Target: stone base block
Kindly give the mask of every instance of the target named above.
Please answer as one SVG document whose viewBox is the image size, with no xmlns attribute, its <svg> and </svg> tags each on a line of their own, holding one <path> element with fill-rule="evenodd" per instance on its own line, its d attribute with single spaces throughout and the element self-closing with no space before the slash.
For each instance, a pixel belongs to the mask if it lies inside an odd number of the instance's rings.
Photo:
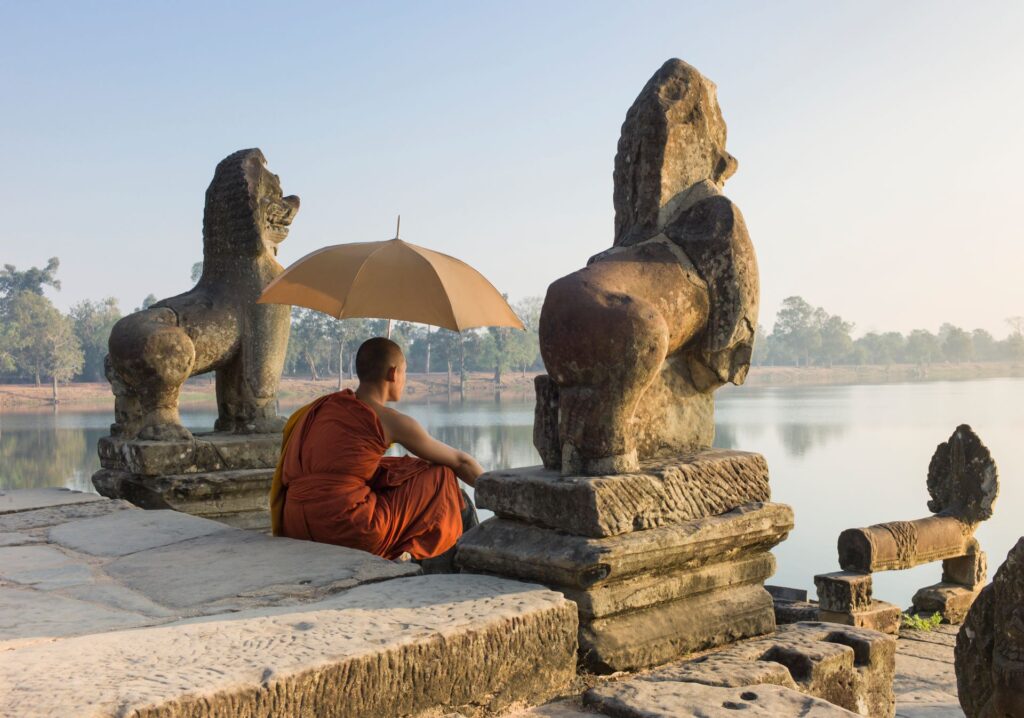
<svg viewBox="0 0 1024 718">
<path fill-rule="evenodd" d="M 897 606 L 881 601 L 873 600 L 870 607 L 860 611 L 852 612 L 838 612 L 819 609 L 819 619 L 823 622 L 835 623 L 873 630 L 894 635 L 899 632 L 902 612 Z"/>
<path fill-rule="evenodd" d="M 237 528 L 254 529 L 268 529 L 270 525 L 268 499 L 274 468 L 233 470 L 158 476 L 145 476 L 115 469 L 102 469 L 91 478 L 99 493 L 109 498 L 124 499 L 144 509 L 170 509 L 224 523 Z"/>
<path fill-rule="evenodd" d="M 742 505 L 769 501 L 768 467 L 762 455 L 746 452 L 714 449 L 676 458 L 643 462 L 638 473 L 597 476 L 562 476 L 557 470 L 535 467 L 489 472 L 478 478 L 475 497 L 478 506 L 491 510 L 499 516 L 589 537 L 605 537 L 665 526 L 721 514 Z"/>
<path fill-rule="evenodd" d="M 663 574 L 697 568 L 765 552 L 786 538 L 793 525 L 793 510 L 784 504 L 754 503 L 723 514 L 681 524 L 605 538 L 590 538 L 497 518 L 487 520 L 464 536 L 459 543 L 457 564 L 465 571 L 511 576 L 572 589 L 588 589 L 600 583 L 620 580 L 643 574 Z"/>
<path fill-rule="evenodd" d="M 871 574 L 844 571 L 818 575 L 814 577 L 820 608 L 828 611 L 844 613 L 862 611 L 870 607 L 872 600 L 872 579 Z"/>
<path fill-rule="evenodd" d="M 694 569 L 686 569 L 664 573 L 646 573 L 622 580 L 599 584 L 589 589 L 559 588 L 563 595 L 577 603 L 582 621 L 606 617 L 628 611 L 642 609 L 694 595 L 752 583 L 761 584 L 775 573 L 775 558 L 768 551 L 729 561 L 725 561 Z"/>
<path fill-rule="evenodd" d="M 719 705 L 726 709 L 721 715 L 734 715 L 739 708 L 749 715 L 815 715 L 814 710 L 829 710 L 829 704 L 842 715 L 857 714 L 888 718 L 895 713 L 894 682 L 896 639 L 874 631 L 813 622 L 782 627 L 772 636 L 735 645 L 701 658 L 674 663 L 643 675 L 590 690 L 585 696 L 586 702 L 611 716 L 714 715 Z M 762 695 L 775 695 L 779 691 L 789 691 L 803 699 L 829 702 L 804 704 L 802 708 L 786 703 L 777 704 L 773 712 L 763 710 Z M 723 702 L 722 696 L 731 696 Z"/>
<path fill-rule="evenodd" d="M 771 632 L 775 629 L 774 611 L 770 595 L 759 585 L 748 585 L 708 592 L 639 610 L 581 623 L 579 640 L 581 661 L 596 673 L 634 670 L 660 664 L 680 655 Z"/>
<path fill-rule="evenodd" d="M 191 441 L 162 441 L 128 440 L 110 436 L 101 438 L 97 444 L 102 467 L 145 476 L 155 476 L 264 468 L 274 469 L 280 453 L 282 436 L 278 433 L 264 434 L 197 433 Z"/>
<path fill-rule="evenodd" d="M 819 606 L 816 602 L 787 600 L 773 596 L 774 611 L 777 625 L 790 624 L 807 621 L 819 621 Z"/>
<path fill-rule="evenodd" d="M 965 556 L 943 560 L 942 583 L 958 584 L 969 588 L 979 590 L 985 584 L 987 577 L 987 558 L 985 552 L 980 549 Z"/>
<path fill-rule="evenodd" d="M 942 582 L 919 590 L 915 593 L 912 602 L 914 612 L 930 616 L 937 612 L 941 615 L 945 622 L 953 624 L 962 624 L 980 591 L 980 587 L 976 590 L 958 584 Z"/>
</svg>

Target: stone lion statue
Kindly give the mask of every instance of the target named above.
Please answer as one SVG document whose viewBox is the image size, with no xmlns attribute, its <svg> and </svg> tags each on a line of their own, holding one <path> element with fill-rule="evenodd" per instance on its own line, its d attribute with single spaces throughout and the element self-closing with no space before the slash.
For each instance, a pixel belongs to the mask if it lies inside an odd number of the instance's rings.
<svg viewBox="0 0 1024 718">
<path fill-rule="evenodd" d="M 548 289 L 540 320 L 540 347 L 549 377 L 539 379 L 535 441 L 547 467 L 560 467 L 565 475 L 636 472 L 640 460 L 691 452 L 711 445 L 714 436 L 713 391 L 727 382 L 743 383 L 748 370 L 757 321 L 759 284 L 755 254 L 739 209 L 720 193 L 725 182 L 737 169 L 737 160 L 726 151 L 726 128 L 716 97 L 716 86 L 687 63 L 674 59 L 665 63 L 645 86 L 629 110 L 623 124 L 614 166 L 615 233 L 613 247 L 591 258 L 587 267 L 555 281 Z"/>
<path fill-rule="evenodd" d="M 1024 715 L 1024 536 L 1010 551 L 1004 564 L 998 569 L 992 582 L 981 591 L 970 610 L 957 636 L 955 651 L 955 664 L 959 700 L 967 718 L 999 718 Z"/>
<path fill-rule="evenodd" d="M 106 366 L 115 396 L 114 436 L 154 440 L 191 439 L 191 434 L 181 423 L 178 411 L 179 389 L 189 376 L 215 371 L 218 409 L 217 431 L 256 433 L 280 431 L 284 420 L 276 415 L 276 392 L 283 367 L 290 327 L 290 307 L 255 303 L 264 288 L 284 270 L 276 259 L 278 245 L 284 240 L 300 204 L 298 196 L 283 197 L 278 176 L 265 169 L 266 159 L 258 148 L 234 152 L 218 164 L 206 194 L 203 228 L 203 272 L 194 289 L 122 318 L 112 329 Z"/>
</svg>

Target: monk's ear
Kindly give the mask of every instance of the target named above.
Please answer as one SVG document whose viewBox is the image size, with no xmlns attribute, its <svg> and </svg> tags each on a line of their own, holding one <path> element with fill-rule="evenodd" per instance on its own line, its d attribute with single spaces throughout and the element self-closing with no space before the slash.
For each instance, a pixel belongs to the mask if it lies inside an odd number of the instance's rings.
<svg viewBox="0 0 1024 718">
<path fill-rule="evenodd" d="M 388 368 L 386 373 L 386 377 L 385 377 L 388 382 L 394 382 L 396 379 L 397 367 L 392 366 Z"/>
</svg>

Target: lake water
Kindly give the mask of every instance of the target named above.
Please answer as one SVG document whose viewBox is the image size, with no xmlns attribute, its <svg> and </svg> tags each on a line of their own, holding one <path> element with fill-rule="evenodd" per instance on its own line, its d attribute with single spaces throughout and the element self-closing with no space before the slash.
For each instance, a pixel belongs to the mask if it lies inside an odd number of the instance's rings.
<svg viewBox="0 0 1024 718">
<path fill-rule="evenodd" d="M 945 440 L 959 423 L 970 423 L 989 448 L 1000 469 L 1001 490 L 994 517 L 980 527 L 977 535 L 989 556 L 991 575 L 1024 530 L 1024 451 L 1024 378 L 875 385 L 728 388 L 718 393 L 716 445 L 764 453 L 771 469 L 773 500 L 793 505 L 797 524 L 787 541 L 774 550 L 780 567 L 771 582 L 813 590 L 813 574 L 837 569 L 836 540 L 841 529 L 892 520 L 907 520 L 927 516 L 926 468 L 937 444 Z M 91 491 L 90 475 L 99 468 L 95 442 L 109 431 L 111 412 L 60 411 L 0 413 L 0 489 L 59 486 Z M 532 444 L 533 403 L 523 401 L 448 403 L 444 400 L 401 406 L 444 442 L 473 453 L 486 468 L 506 468 L 540 463 Z M 875 596 L 907 607 L 915 589 L 939 581 L 940 565 L 933 564 L 906 571 L 875 574 Z M 183 421 L 192 428 L 209 429 L 214 421 L 213 411 L 183 411 Z"/>
</svg>

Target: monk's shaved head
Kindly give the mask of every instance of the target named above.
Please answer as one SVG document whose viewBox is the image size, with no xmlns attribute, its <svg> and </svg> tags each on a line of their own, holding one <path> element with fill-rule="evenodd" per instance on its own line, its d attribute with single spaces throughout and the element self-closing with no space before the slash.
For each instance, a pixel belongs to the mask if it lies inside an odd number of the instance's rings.
<svg viewBox="0 0 1024 718">
<path fill-rule="evenodd" d="M 375 337 L 364 342 L 358 349 L 355 362 L 357 375 L 360 381 L 374 382 L 386 379 L 389 368 L 400 366 L 405 360 L 404 355 L 399 345 L 389 339 L 381 337 Z"/>
</svg>

